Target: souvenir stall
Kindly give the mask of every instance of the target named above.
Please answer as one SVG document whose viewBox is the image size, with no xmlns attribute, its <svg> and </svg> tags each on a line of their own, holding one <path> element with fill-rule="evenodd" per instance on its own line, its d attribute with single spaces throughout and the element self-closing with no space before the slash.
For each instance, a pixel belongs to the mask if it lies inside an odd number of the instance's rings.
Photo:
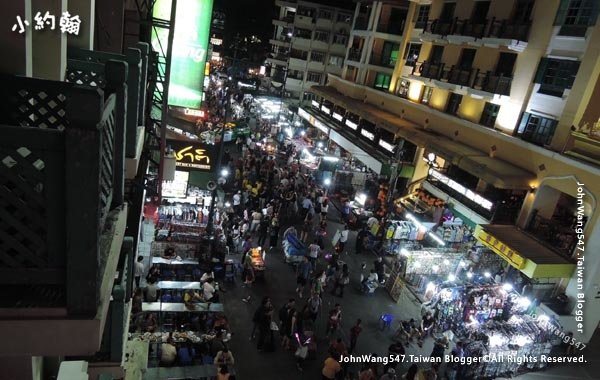
<svg viewBox="0 0 600 380">
<path fill-rule="evenodd" d="M 541 355 L 550 356 L 554 346 L 560 345 L 561 340 L 548 329 L 548 322 L 542 318 L 535 319 L 528 315 L 514 315 L 506 321 L 488 320 L 487 322 L 468 325 L 460 338 L 464 343 L 465 357 L 483 357 L 496 358 L 496 360 L 481 361 L 464 367 L 463 379 L 491 379 L 499 377 L 511 378 L 524 373 L 539 370 L 546 367 L 547 363 L 541 360 Z"/>
<path fill-rule="evenodd" d="M 286 263 L 296 264 L 302 261 L 307 254 L 307 248 L 303 242 L 299 240 L 297 236 L 293 234 L 289 234 L 286 239 L 283 240 L 282 245 Z"/>
</svg>

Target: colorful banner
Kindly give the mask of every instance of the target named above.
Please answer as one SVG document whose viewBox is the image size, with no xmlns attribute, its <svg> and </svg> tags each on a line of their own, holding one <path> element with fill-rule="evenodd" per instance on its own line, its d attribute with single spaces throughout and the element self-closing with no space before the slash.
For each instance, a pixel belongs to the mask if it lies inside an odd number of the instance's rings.
<svg viewBox="0 0 600 380">
<path fill-rule="evenodd" d="M 168 101 L 169 105 L 196 109 L 200 108 L 202 101 L 203 87 L 212 15 L 213 0 L 178 0 L 177 5 L 171 62 L 169 93 Z M 168 29 L 154 27 L 152 33 L 152 46 L 154 50 L 166 54 L 168 43 Z M 153 11 L 153 17 L 169 21 L 170 17 L 172 0 L 156 0 Z M 164 73 L 165 63 L 161 63 L 161 69 Z"/>
</svg>

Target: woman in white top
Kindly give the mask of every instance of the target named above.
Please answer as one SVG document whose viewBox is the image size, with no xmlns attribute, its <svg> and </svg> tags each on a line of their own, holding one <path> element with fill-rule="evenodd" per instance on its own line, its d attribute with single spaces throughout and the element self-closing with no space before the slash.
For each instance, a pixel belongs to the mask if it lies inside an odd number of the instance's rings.
<svg viewBox="0 0 600 380">
<path fill-rule="evenodd" d="M 321 222 L 326 221 L 327 217 L 328 209 L 329 207 L 328 200 L 329 199 L 325 198 L 322 203 L 321 206 Z"/>
</svg>

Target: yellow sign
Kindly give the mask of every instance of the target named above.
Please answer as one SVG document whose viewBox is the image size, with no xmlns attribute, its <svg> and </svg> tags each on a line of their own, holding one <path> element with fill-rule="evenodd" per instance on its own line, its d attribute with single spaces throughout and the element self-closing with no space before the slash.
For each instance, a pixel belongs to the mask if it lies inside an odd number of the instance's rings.
<svg viewBox="0 0 600 380">
<path fill-rule="evenodd" d="M 490 234 L 485 231 L 480 227 L 478 227 L 475 234 L 476 238 L 482 243 L 493 251 L 500 256 L 510 264 L 517 269 L 522 270 L 526 265 L 526 259 L 521 256 L 514 250 Z"/>
<path fill-rule="evenodd" d="M 214 145 L 200 144 L 192 142 L 179 140 L 168 140 L 168 145 L 174 150 L 176 162 L 176 166 L 179 170 L 190 171 L 207 171 L 209 172 L 213 170 L 213 164 L 214 160 L 217 156 L 215 150 L 216 150 Z"/>
</svg>

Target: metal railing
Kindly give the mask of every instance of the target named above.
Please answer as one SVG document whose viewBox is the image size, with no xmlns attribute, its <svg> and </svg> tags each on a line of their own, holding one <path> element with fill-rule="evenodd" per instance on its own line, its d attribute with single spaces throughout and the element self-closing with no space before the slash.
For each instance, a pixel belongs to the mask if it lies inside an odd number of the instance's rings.
<svg viewBox="0 0 600 380">
<path fill-rule="evenodd" d="M 348 59 L 353 61 L 360 62 L 361 60 L 362 50 L 358 49 L 350 49 L 348 55 Z"/>
<path fill-rule="evenodd" d="M 397 60 L 390 56 L 384 56 L 384 55 L 372 52 L 369 62 L 370 64 L 389 68 L 394 68 L 396 64 Z"/>
<path fill-rule="evenodd" d="M 491 38 L 512 39 L 522 41 L 527 41 L 531 24 L 531 21 L 523 22 L 517 22 L 505 19 L 500 20 L 493 17 L 492 18 L 480 21 L 469 19 L 461 19 L 455 18 L 448 20 L 429 20 L 423 27 L 425 31 L 433 34 L 444 35 L 457 35 L 474 37 L 478 39 L 483 38 Z"/>
<path fill-rule="evenodd" d="M 3 159 L 0 169 L 0 208 L 4 210 L 0 219 L 0 274 L 0 283 L 17 286 L 32 299 L 43 299 L 45 295 L 28 293 L 32 284 L 53 289 L 70 314 L 93 316 L 97 310 L 103 262 L 101 236 L 106 230 L 110 211 L 121 206 L 123 199 L 123 146 L 125 135 L 118 122 L 118 93 L 104 95 L 102 91 L 69 83 L 3 75 L 0 93 L 0 137 L 0 155 Z M 105 80 L 106 88 L 118 88 L 124 75 L 107 65 Z"/>
</svg>

